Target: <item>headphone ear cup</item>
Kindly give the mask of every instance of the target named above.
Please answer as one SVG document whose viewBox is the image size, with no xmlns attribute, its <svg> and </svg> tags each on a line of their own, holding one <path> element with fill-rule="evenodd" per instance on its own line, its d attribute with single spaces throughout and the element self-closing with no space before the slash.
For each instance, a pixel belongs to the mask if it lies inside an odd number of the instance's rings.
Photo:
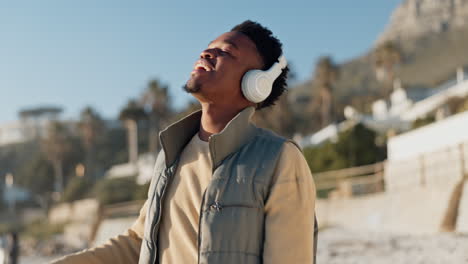
<svg viewBox="0 0 468 264">
<path fill-rule="evenodd" d="M 251 70 L 246 72 L 243 77 L 241 87 L 242 85 L 242 91 L 247 100 L 252 102 L 257 103 L 264 101 L 268 97 L 271 92 L 273 82 L 271 80 L 266 72 L 259 70 Z"/>
</svg>

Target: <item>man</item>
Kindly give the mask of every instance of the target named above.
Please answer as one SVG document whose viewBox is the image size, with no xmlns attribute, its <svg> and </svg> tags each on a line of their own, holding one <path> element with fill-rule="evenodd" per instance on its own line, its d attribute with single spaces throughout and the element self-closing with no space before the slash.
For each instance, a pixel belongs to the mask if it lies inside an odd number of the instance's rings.
<svg viewBox="0 0 468 264">
<path fill-rule="evenodd" d="M 201 103 L 202 109 L 175 123 L 160 133 L 163 150 L 159 153 L 147 199 L 138 219 L 126 233 L 111 240 L 104 245 L 65 258 L 55 263 L 164 263 L 314 263 L 316 247 L 316 226 L 314 210 L 315 202 L 315 189 L 311 173 L 301 152 L 295 144 L 268 131 L 256 127 L 249 121 L 255 110 L 273 105 L 285 89 L 288 69 L 280 70 L 266 98 L 258 102 L 249 101 L 242 83 L 244 75 L 254 69 L 278 69 L 277 62 L 282 52 L 282 45 L 268 29 L 253 21 L 246 21 L 212 41 L 201 54 L 184 88 Z"/>
</svg>

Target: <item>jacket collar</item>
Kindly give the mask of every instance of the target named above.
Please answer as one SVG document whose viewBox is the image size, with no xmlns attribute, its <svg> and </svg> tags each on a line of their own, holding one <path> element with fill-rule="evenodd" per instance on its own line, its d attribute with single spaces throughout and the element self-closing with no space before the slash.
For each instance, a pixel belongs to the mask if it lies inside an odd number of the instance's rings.
<svg viewBox="0 0 468 264">
<path fill-rule="evenodd" d="M 228 122 L 224 129 L 220 133 L 214 134 L 209 137 L 209 146 L 211 157 L 213 164 L 213 169 L 217 168 L 226 157 L 240 148 L 254 136 L 256 130 L 254 125 L 250 121 L 255 111 L 255 107 L 247 107 L 237 114 L 232 120 Z M 199 110 L 176 122 L 171 125 L 159 133 L 160 139 L 165 155 L 166 167 L 171 166 L 177 159 L 186 145 L 191 139 L 200 129 L 200 122 L 202 111 Z"/>
</svg>

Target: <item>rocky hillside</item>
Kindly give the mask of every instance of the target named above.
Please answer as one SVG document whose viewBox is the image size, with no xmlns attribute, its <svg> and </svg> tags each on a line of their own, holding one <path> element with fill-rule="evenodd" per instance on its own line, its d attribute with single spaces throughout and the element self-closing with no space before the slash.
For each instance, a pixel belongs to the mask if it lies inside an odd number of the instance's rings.
<svg viewBox="0 0 468 264">
<path fill-rule="evenodd" d="M 390 22 L 387 28 L 378 39 L 378 43 L 389 40 L 403 41 L 433 33 L 438 33 L 463 27 L 468 24 L 468 0 L 405 0 L 394 12 L 391 17 Z"/>
<path fill-rule="evenodd" d="M 428 88 L 433 87 L 455 77 L 456 68 L 468 66 L 468 0 L 405 0 L 395 11 L 390 20 L 390 24 L 378 39 L 377 43 L 387 40 L 393 41 L 401 49 L 403 60 L 396 70 L 396 76 L 401 79 L 405 88 L 417 87 Z M 346 62 L 340 65 L 340 75 L 334 86 L 334 93 L 336 112 L 341 113 L 344 106 L 350 104 L 362 111 L 370 110 L 370 103 L 377 98 L 381 97 L 383 85 L 376 80 L 374 66 L 373 50 L 369 50 L 366 54 Z M 301 113 L 303 109 L 313 98 L 315 90 L 311 79 L 291 90 L 290 100 L 294 102 L 296 112 Z"/>
</svg>

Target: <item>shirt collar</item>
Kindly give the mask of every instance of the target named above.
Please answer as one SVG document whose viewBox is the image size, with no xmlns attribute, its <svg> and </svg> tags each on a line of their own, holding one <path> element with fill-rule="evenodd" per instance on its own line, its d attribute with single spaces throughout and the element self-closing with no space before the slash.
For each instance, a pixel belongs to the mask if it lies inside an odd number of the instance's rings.
<svg viewBox="0 0 468 264">
<path fill-rule="evenodd" d="M 237 150 L 250 140 L 254 135 L 256 130 L 254 125 L 250 122 L 255 111 L 254 107 L 250 106 L 242 110 L 232 119 L 227 124 L 222 131 L 209 137 L 209 145 L 211 157 L 213 164 L 213 168 L 218 167 L 223 160 L 229 155 Z M 171 166 L 179 156 L 186 145 L 199 130 L 202 111 L 199 110 L 172 124 L 159 133 L 160 141 L 165 154 L 166 166 Z"/>
</svg>

